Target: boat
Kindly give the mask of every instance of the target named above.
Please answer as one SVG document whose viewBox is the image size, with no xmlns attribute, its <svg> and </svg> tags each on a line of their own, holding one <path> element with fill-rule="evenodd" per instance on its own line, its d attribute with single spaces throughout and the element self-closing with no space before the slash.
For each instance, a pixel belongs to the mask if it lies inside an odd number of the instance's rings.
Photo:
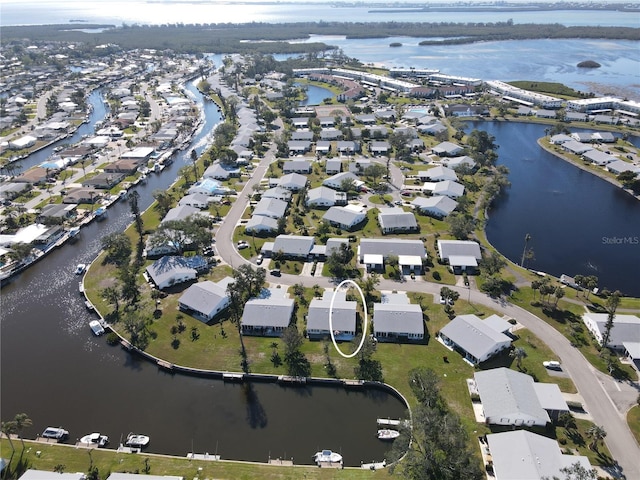
<svg viewBox="0 0 640 480">
<path fill-rule="evenodd" d="M 100 207 L 95 211 L 94 215 L 98 221 L 104 219 L 105 216 L 107 211 L 105 207 Z"/>
<path fill-rule="evenodd" d="M 85 444 L 93 446 L 102 447 L 106 446 L 109 442 L 108 436 L 102 435 L 97 432 L 92 433 L 82 437 L 79 442 Z"/>
<path fill-rule="evenodd" d="M 88 300 L 86 300 L 85 303 L 85 307 L 90 311 L 94 311 L 94 307 L 92 303 Z"/>
<path fill-rule="evenodd" d="M 76 226 L 69 229 L 68 234 L 69 239 L 77 239 L 77 238 L 80 233 L 80 227 Z"/>
<path fill-rule="evenodd" d="M 338 463 L 342 462 L 342 457 L 339 453 L 333 452 L 330 450 L 326 449 L 315 453 L 313 458 L 316 463 Z"/>
<path fill-rule="evenodd" d="M 41 437 L 55 439 L 60 441 L 69 436 L 69 432 L 61 427 L 47 427 L 41 435 Z"/>
<path fill-rule="evenodd" d="M 388 429 L 381 429 L 377 431 L 377 438 L 381 440 L 393 440 L 399 437 L 400 433 L 399 431 Z"/>
<path fill-rule="evenodd" d="M 99 336 L 105 333 L 105 331 L 103 327 L 98 320 L 93 320 L 89 322 L 89 325 L 94 335 Z"/>
<path fill-rule="evenodd" d="M 139 434 L 129 433 L 126 439 L 125 444 L 130 447 L 135 447 L 139 448 L 146 447 L 150 441 L 150 437 L 145 435 Z"/>
<path fill-rule="evenodd" d="M 87 267 L 86 264 L 81 263 L 77 265 L 75 272 L 76 275 L 80 275 L 84 273 Z"/>
</svg>

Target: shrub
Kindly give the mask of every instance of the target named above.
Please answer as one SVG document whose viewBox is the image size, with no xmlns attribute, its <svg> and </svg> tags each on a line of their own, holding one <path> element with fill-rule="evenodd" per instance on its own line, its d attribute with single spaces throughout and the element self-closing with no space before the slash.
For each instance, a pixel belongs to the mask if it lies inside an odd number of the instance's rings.
<svg viewBox="0 0 640 480">
<path fill-rule="evenodd" d="M 111 332 L 107 335 L 106 340 L 108 345 L 116 345 L 119 343 L 120 339 L 118 335 L 114 332 Z"/>
</svg>

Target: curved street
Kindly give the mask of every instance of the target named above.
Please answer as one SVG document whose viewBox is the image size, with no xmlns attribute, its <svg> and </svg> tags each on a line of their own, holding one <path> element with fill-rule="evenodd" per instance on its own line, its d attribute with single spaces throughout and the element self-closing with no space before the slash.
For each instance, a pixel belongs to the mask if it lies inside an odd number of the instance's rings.
<svg viewBox="0 0 640 480">
<path fill-rule="evenodd" d="M 448 286 L 460 294 L 461 298 L 468 298 L 470 302 L 488 307 L 515 319 L 539 338 L 555 352 L 561 360 L 563 369 L 569 374 L 585 403 L 585 409 L 593 417 L 594 423 L 605 427 L 607 434 L 605 441 L 614 458 L 618 463 L 627 479 L 640 479 L 640 449 L 626 422 L 626 412 L 620 412 L 607 392 L 605 382 L 616 382 L 610 377 L 601 375 L 565 337 L 544 321 L 526 310 L 501 299 L 494 299 L 477 290 L 453 286 Z M 242 257 L 236 249 L 233 240 L 233 233 L 241 218 L 249 202 L 249 196 L 253 191 L 253 186 L 258 184 L 275 158 L 273 145 L 266 154 L 243 189 L 216 234 L 216 243 L 219 256 L 228 264 L 234 268 L 244 263 L 252 264 Z M 400 289 L 438 295 L 443 285 L 425 281 L 400 282 L 382 279 L 377 289 L 384 290 Z M 284 274 L 274 282 L 274 277 L 266 276 L 269 282 L 287 285 L 301 283 L 307 287 L 318 285 L 322 287 L 330 287 L 335 286 L 333 279 L 322 277 L 309 277 Z M 636 381 L 631 386 L 640 392 L 640 387 Z"/>
</svg>

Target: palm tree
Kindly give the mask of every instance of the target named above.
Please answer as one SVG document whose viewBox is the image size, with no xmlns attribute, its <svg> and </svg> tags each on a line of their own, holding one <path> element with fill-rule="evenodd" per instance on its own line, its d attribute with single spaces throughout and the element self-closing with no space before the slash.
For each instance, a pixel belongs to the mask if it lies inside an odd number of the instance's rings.
<svg viewBox="0 0 640 480">
<path fill-rule="evenodd" d="M 599 441 L 605 438 L 607 434 L 605 430 L 602 426 L 597 425 L 593 425 L 587 429 L 586 433 L 588 437 L 592 438 L 589 448 L 594 451 L 597 451 Z"/>
<path fill-rule="evenodd" d="M 516 347 L 511 351 L 509 355 L 510 357 L 515 359 L 516 361 L 516 365 L 519 370 L 521 369 L 521 363 L 523 359 L 527 357 L 527 353 L 524 349 L 520 347 Z"/>
<path fill-rule="evenodd" d="M 24 441 L 21 435 L 23 429 L 32 426 L 32 421 L 26 413 L 17 413 L 14 418 L 15 429 L 22 443 L 22 447 L 24 452 Z"/>
<path fill-rule="evenodd" d="M 8 472 L 9 466 L 11 463 L 15 450 L 12 440 L 11 436 L 16 433 L 16 425 L 15 421 L 9 421 L 5 422 L 2 422 L 0 429 L 2 433 L 6 436 L 9 441 L 12 450 L 12 454 L 6 467 Z"/>
</svg>

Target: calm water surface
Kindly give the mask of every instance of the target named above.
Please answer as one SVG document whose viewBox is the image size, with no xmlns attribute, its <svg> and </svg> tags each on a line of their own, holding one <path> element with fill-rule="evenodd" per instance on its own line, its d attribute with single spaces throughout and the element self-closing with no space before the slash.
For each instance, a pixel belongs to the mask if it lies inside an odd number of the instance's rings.
<svg viewBox="0 0 640 480">
<path fill-rule="evenodd" d="M 491 211 L 486 230 L 489 241 L 512 261 L 520 263 L 526 233 L 532 236 L 529 246 L 535 251 L 535 260 L 527 264 L 530 268 L 547 272 L 557 276 L 564 274 L 573 276 L 577 274 L 599 276 L 599 288 L 618 289 L 627 295 L 640 296 L 640 202 L 611 184 L 548 153 L 537 145 L 536 139 L 544 135 L 544 125 L 498 122 L 473 123 L 474 128 L 485 130 L 496 138 L 499 149 L 499 163 L 508 166 L 511 186 L 496 202 Z"/>
</svg>

